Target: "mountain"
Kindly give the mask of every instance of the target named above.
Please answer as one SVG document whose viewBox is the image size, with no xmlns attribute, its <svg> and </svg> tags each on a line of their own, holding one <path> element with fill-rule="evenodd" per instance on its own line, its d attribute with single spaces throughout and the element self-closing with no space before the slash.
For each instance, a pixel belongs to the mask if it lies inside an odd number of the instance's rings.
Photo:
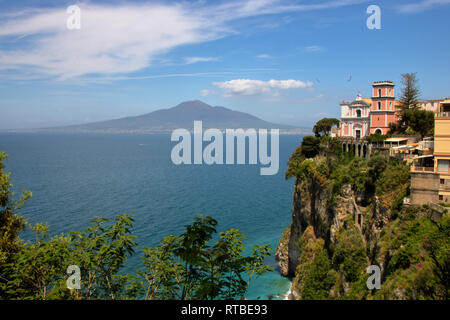
<svg viewBox="0 0 450 320">
<path fill-rule="evenodd" d="M 143 115 L 78 125 L 30 130 L 34 132 L 54 132 L 77 133 L 170 133 L 175 129 L 184 128 L 192 131 L 195 119 L 203 121 L 203 128 L 232 129 L 240 128 L 271 129 L 271 128 L 278 129 L 283 133 L 310 133 L 311 129 L 301 128 L 297 128 L 292 126 L 275 124 L 268 122 L 246 113 L 235 111 L 222 107 L 213 107 L 199 100 L 184 102 L 172 108 L 159 110 Z"/>
</svg>

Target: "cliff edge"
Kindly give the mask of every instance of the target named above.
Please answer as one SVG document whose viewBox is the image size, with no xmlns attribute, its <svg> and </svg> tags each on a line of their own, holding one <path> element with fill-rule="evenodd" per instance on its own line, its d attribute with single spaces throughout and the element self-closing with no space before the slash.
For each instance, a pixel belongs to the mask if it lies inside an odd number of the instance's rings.
<svg viewBox="0 0 450 320">
<path fill-rule="evenodd" d="M 352 153 L 344 153 L 338 140 L 322 136 L 316 155 L 307 158 L 303 152 L 304 144 L 296 150 L 289 161 L 289 167 L 285 177 L 295 177 L 292 207 L 292 222 L 282 235 L 276 250 L 276 254 L 282 275 L 293 278 L 290 299 L 404 299 L 430 296 L 432 291 L 434 297 L 446 297 L 449 289 L 445 279 L 439 276 L 440 268 L 445 267 L 449 254 L 449 233 L 445 226 L 436 227 L 436 222 L 431 220 L 430 207 L 403 207 L 403 199 L 409 193 L 410 178 L 410 166 L 401 161 L 376 154 L 369 159 L 354 157 Z M 376 265 L 380 267 L 383 286 L 380 290 L 367 290 L 368 275 L 366 271 L 369 265 Z M 436 243 L 446 253 L 441 257 L 442 267 L 434 258 L 427 241 L 432 234 L 444 232 L 441 242 Z M 420 277 L 437 285 L 436 289 L 429 290 L 429 284 L 424 284 Z M 448 225 L 448 217 L 437 223 Z"/>
</svg>

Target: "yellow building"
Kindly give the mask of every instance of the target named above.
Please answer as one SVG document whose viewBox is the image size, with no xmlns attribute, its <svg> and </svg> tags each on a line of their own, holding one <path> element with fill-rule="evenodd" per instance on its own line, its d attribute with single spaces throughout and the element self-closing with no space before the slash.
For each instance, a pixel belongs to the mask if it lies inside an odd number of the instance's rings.
<svg viewBox="0 0 450 320">
<path fill-rule="evenodd" d="M 435 121 L 434 151 L 435 166 L 434 171 L 439 174 L 440 181 L 439 192 L 439 201 L 450 202 L 450 99 L 447 99 L 440 102 L 439 110 L 436 112 Z"/>
</svg>

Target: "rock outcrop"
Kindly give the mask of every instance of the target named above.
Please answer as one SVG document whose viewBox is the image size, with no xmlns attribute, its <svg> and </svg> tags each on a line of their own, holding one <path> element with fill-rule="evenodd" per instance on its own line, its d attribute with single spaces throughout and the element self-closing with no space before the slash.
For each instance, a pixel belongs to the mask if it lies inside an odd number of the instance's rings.
<svg viewBox="0 0 450 320">
<path fill-rule="evenodd" d="M 292 224 L 285 230 L 276 250 L 276 256 L 279 262 L 282 275 L 291 277 L 295 276 L 296 269 L 300 255 L 298 242 L 304 231 L 308 226 L 312 226 L 315 236 L 323 239 L 327 242 L 336 242 L 336 232 L 346 225 L 347 221 L 352 220 L 362 230 L 360 226 L 364 220 L 362 212 L 367 209 L 356 204 L 355 196 L 350 186 L 346 185 L 342 188 L 340 194 L 333 197 L 330 187 L 317 185 L 316 181 L 296 179 L 294 186 L 292 213 Z"/>
<path fill-rule="evenodd" d="M 292 207 L 292 222 L 284 232 L 276 251 L 282 275 L 293 278 L 289 298 L 310 300 L 335 299 L 388 299 L 449 298 L 448 283 L 440 280 L 440 273 L 447 260 L 444 253 L 440 262 L 434 252 L 448 252 L 448 220 L 443 219 L 440 226 L 433 218 L 433 211 L 431 206 L 412 207 L 404 203 L 410 183 L 410 168 L 406 163 L 377 154 L 368 161 L 357 157 L 351 158 L 326 144 L 330 140 L 323 137 L 321 147 L 332 151 L 306 159 L 300 150 L 296 150 L 290 160 L 286 178 L 295 177 Z M 374 291 L 367 286 L 368 275 L 367 268 L 374 265 L 379 266 L 381 287 Z M 438 285 L 430 291 L 429 283 L 435 281 Z M 310 152 L 310 145 L 306 144 L 305 148 Z"/>
<path fill-rule="evenodd" d="M 374 203 L 367 205 L 368 195 L 354 192 L 350 185 L 343 185 L 340 190 L 333 192 L 331 183 L 327 184 L 307 177 L 302 179 L 296 178 L 294 186 L 292 209 L 292 223 L 284 232 L 276 250 L 276 257 L 279 262 L 281 275 L 293 278 L 293 285 L 291 291 L 291 298 L 298 299 L 302 296 L 298 289 L 301 285 L 301 277 L 299 267 L 299 259 L 301 255 L 299 242 L 306 229 L 310 230 L 317 239 L 323 239 L 327 247 L 334 246 L 337 242 L 337 236 L 341 229 L 356 228 L 360 232 L 361 240 L 368 251 L 372 250 L 377 238 L 383 227 L 389 220 L 390 210 L 386 209 L 376 197 Z M 349 284 L 343 279 L 340 286 L 348 291 Z"/>
</svg>

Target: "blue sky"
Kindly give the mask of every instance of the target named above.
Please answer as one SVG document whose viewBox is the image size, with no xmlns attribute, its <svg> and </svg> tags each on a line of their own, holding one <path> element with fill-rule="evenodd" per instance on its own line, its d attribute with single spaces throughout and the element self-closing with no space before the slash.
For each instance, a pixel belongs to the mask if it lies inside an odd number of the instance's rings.
<svg viewBox="0 0 450 320">
<path fill-rule="evenodd" d="M 0 129 L 32 128 L 73 124 L 137 115 L 174 106 L 183 101 L 198 99 L 210 104 L 250 113 L 273 122 L 303 126 L 309 126 L 322 117 L 339 117 L 339 101 L 353 99 L 358 92 L 369 97 L 372 81 L 393 80 L 399 85 L 401 73 L 417 72 L 423 99 L 450 97 L 450 51 L 449 32 L 450 0 L 421 0 L 403 1 L 328 0 L 295 1 L 273 0 L 209 1 L 10 1 L 0 0 Z M 381 9 L 382 30 L 369 30 L 366 26 L 368 5 L 378 5 Z M 74 4 L 81 8 L 81 30 L 67 30 L 67 7 Z"/>
</svg>

